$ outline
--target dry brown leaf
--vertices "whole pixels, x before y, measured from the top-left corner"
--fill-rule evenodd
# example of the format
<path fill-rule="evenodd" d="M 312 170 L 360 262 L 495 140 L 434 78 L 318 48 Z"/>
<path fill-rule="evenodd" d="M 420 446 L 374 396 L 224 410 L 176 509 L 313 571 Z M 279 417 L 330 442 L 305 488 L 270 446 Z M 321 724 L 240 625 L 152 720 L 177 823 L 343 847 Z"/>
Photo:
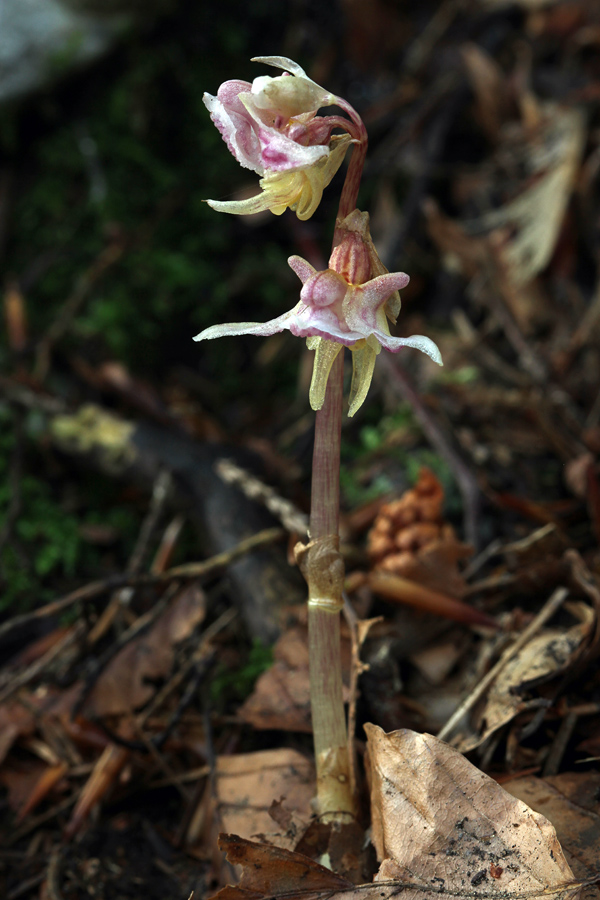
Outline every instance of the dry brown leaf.
<path fill-rule="evenodd" d="M 431 736 L 406 730 L 386 734 L 377 726 L 367 725 L 373 840 L 381 865 L 376 880 L 400 880 L 408 884 L 402 893 L 403 900 L 425 900 L 434 893 L 475 898 L 539 897 L 551 893 L 567 896 L 573 893 L 573 875 L 550 822 L 513 797 L 451 747 Z"/>
<path fill-rule="evenodd" d="M 315 775 L 313 763 L 295 750 L 283 748 L 252 753 L 218 757 L 213 785 L 208 789 L 188 832 L 188 843 L 194 843 L 212 829 L 212 843 L 216 843 L 217 833 L 223 830 L 241 835 L 245 838 L 260 837 L 280 847 L 292 849 L 312 815 L 311 802 L 315 792 Z M 290 814 L 289 823 L 283 834 L 271 814 L 273 801 L 277 801 Z"/>
<path fill-rule="evenodd" d="M 504 785 L 507 791 L 547 818 L 555 828 L 567 859 L 576 877 L 583 880 L 593 877 L 599 869 L 598 850 L 600 846 L 600 816 L 598 812 L 598 798 L 600 791 L 600 772 L 566 773 L 542 779 L 530 776 L 513 780 Z M 580 900 L 597 900 L 599 893 L 598 886 L 585 886 Z"/>
<path fill-rule="evenodd" d="M 24 801 L 19 811 L 16 819 L 17 823 L 21 821 L 35 809 L 60 783 L 68 772 L 68 767 L 66 763 L 62 762 L 46 766 L 33 787 L 30 794 Z"/>
<path fill-rule="evenodd" d="M 36 722 L 34 714 L 18 701 L 8 701 L 0 707 L 0 763 L 2 763 L 17 738 L 32 735 L 36 728 Z"/>
<path fill-rule="evenodd" d="M 585 120 L 581 110 L 561 108 L 555 104 L 548 104 L 543 109 L 545 125 L 539 137 L 529 148 L 529 168 L 537 177 L 516 199 L 466 225 L 470 233 L 476 234 L 508 228 L 515 236 L 503 247 L 503 255 L 512 282 L 516 285 L 524 285 L 547 265 L 554 249 L 578 168 L 585 138 Z"/>
<path fill-rule="evenodd" d="M 530 900 L 550 896 L 572 898 L 583 884 L 576 882 L 550 822 L 489 778 L 448 745 L 431 736 L 406 730 L 385 734 L 378 726 L 367 725 L 373 841 L 381 864 L 373 884 L 354 885 L 302 855 L 243 840 L 234 835 L 221 835 L 219 845 L 231 863 L 243 865 L 241 886 L 224 888 L 217 896 L 219 900 L 299 900 L 303 898 L 326 900 L 390 900 L 401 892 L 404 900 L 429 900 L 440 895 L 478 900 Z"/>
<path fill-rule="evenodd" d="M 228 862 L 244 867 L 240 886 L 227 886 L 220 891 L 213 900 L 257 900 L 261 898 L 283 896 L 288 900 L 302 900 L 322 895 L 328 896 L 354 888 L 352 883 L 302 854 L 264 844 L 249 841 L 232 834 L 220 834 L 219 839 L 219 848 L 225 851 Z"/>
<path fill-rule="evenodd" d="M 0 785 L 7 790 L 7 802 L 11 809 L 18 814 L 26 807 L 38 784 L 48 770 L 49 766 L 38 758 L 5 763 L 0 769 Z"/>
<path fill-rule="evenodd" d="M 173 647 L 192 633 L 195 627 L 203 621 L 205 614 L 205 596 L 198 584 L 193 584 L 181 591 L 155 623 L 148 633 L 143 633 L 122 648 L 101 673 L 85 704 L 84 711 L 89 718 L 128 713 L 143 706 L 154 695 L 155 689 L 149 681 L 165 677 L 170 672 L 173 662 Z"/>
<path fill-rule="evenodd" d="M 584 603 L 565 604 L 565 608 L 570 609 L 580 621 L 569 629 L 553 628 L 546 629 L 533 637 L 502 669 L 492 684 L 484 700 L 477 708 L 471 724 L 466 724 L 461 732 L 452 741 L 453 746 L 464 753 L 476 748 L 492 734 L 519 714 L 538 705 L 536 698 L 526 697 L 527 691 L 565 671 L 574 660 L 584 642 L 591 636 L 595 623 L 595 612 Z"/>
<path fill-rule="evenodd" d="M 467 42 L 461 48 L 461 54 L 466 67 L 468 77 L 475 94 L 477 119 L 492 140 L 496 139 L 502 125 L 508 114 L 508 100 L 506 80 L 499 65 L 485 50 L 475 43 Z"/>
<path fill-rule="evenodd" d="M 131 751 L 125 747 L 110 744 L 105 749 L 97 761 L 91 774 L 82 788 L 70 819 L 65 829 L 65 837 L 72 838 L 81 828 L 93 808 L 104 799 L 106 795 L 113 787 L 131 756 Z"/>
<path fill-rule="evenodd" d="M 257 729 L 273 729 L 311 733 L 310 692 L 309 676 L 308 635 L 306 625 L 299 624 L 289 629 L 279 638 L 274 647 L 274 664 L 258 678 L 252 693 L 239 710 L 240 717 Z M 348 681 L 351 655 L 349 639 L 342 637 L 342 657 L 344 681 Z M 348 693 L 345 688 L 345 700 Z"/>

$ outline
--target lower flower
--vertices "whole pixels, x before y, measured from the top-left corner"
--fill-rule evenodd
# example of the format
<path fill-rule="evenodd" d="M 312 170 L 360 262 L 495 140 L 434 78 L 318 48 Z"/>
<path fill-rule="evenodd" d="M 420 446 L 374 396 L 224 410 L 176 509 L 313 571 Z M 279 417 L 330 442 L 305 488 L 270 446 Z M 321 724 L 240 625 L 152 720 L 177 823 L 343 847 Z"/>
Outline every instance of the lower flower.
<path fill-rule="evenodd" d="M 442 361 L 439 349 L 432 340 L 422 335 L 401 338 L 390 335 L 388 318 L 394 322 L 400 307 L 398 291 L 408 285 L 409 277 L 403 273 L 389 273 L 378 258 L 370 238 L 367 214 L 356 210 L 337 226 L 342 234 L 341 243 L 334 249 L 328 270 L 318 271 L 305 260 L 297 256 L 290 257 L 288 263 L 303 283 L 299 302 L 293 309 L 266 323 L 242 323 L 211 326 L 195 336 L 196 341 L 243 334 L 269 336 L 286 329 L 296 336 L 306 338 L 308 348 L 316 351 L 310 393 L 311 408 L 318 410 L 323 406 L 328 379 L 334 360 L 344 345 L 352 350 L 353 372 L 349 402 L 349 416 L 353 416 L 365 400 L 373 375 L 375 360 L 382 347 L 394 353 L 406 347 L 420 350 L 441 366 Z"/>

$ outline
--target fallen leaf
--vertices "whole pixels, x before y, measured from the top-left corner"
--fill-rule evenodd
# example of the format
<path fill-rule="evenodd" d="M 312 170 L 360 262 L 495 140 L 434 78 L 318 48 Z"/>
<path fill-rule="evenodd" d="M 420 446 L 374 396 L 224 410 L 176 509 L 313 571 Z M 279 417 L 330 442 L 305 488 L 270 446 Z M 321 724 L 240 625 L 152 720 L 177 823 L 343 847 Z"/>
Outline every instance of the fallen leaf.
<path fill-rule="evenodd" d="M 427 900 L 440 895 L 481 900 L 528 900 L 550 896 L 573 897 L 583 884 L 575 881 L 552 824 L 467 761 L 459 752 L 433 737 L 406 730 L 386 734 L 375 725 L 367 725 L 373 841 L 381 865 L 373 883 L 356 886 L 301 854 L 245 840 L 232 834 L 220 836 L 219 846 L 227 852 L 227 860 L 243 867 L 241 885 L 224 887 L 217 895 L 218 900 L 263 900 L 313 898 L 325 900 L 390 900 L 401 892 L 404 900 Z"/>
<path fill-rule="evenodd" d="M 408 882 L 402 893 L 403 900 L 422 900 L 434 893 L 475 898 L 539 897 L 552 893 L 568 895 L 575 891 L 573 875 L 550 822 L 511 795 L 447 744 L 429 735 L 405 730 L 386 734 L 376 726 L 368 724 L 365 728 L 368 739 L 368 765 L 371 791 L 372 837 L 381 865 L 376 878 L 379 882 L 391 879 Z"/>
<path fill-rule="evenodd" d="M 194 844 L 212 828 L 211 842 L 215 845 L 218 831 L 224 831 L 240 834 L 245 838 L 260 837 L 278 846 L 291 849 L 310 820 L 312 813 L 311 802 L 315 793 L 315 775 L 313 763 L 296 750 L 282 748 L 251 753 L 217 757 L 213 784 L 207 789 L 188 831 L 188 844 Z M 273 800 L 284 805 L 289 817 L 284 831 L 277 827 L 272 814 Z"/>
<path fill-rule="evenodd" d="M 508 116 L 509 106 L 509 100 L 506 80 L 500 67 L 496 61 L 478 45 L 467 41 L 461 48 L 461 54 L 466 67 L 467 75 L 475 95 L 477 120 L 487 133 L 488 137 L 494 142 L 497 138 L 501 127 Z"/>
<path fill-rule="evenodd" d="M 574 661 L 580 649 L 592 634 L 595 624 L 595 612 L 584 603 L 564 604 L 581 620 L 570 628 L 548 628 L 536 635 L 518 652 L 507 663 L 492 683 L 483 701 L 479 703 L 470 722 L 463 725 L 463 730 L 451 742 L 463 754 L 479 746 L 489 737 L 521 713 L 538 706 L 537 698 L 530 693 L 536 686 L 564 672 Z"/>
<path fill-rule="evenodd" d="M 284 895 L 287 900 L 303 900 L 323 894 L 329 896 L 341 891 L 351 890 L 354 886 L 351 882 L 302 854 L 276 847 L 246 840 L 234 834 L 220 834 L 219 839 L 219 848 L 225 851 L 228 861 L 243 868 L 241 883 L 237 886 L 228 885 L 219 891 L 214 900 L 242 900 L 256 898 L 270 898 Z"/>
<path fill-rule="evenodd" d="M 21 821 L 35 809 L 54 789 L 61 781 L 68 771 L 68 766 L 63 762 L 59 762 L 53 765 L 46 766 L 35 783 L 28 797 L 24 799 L 23 805 L 18 811 L 17 822 Z"/>
<path fill-rule="evenodd" d="M 503 252 L 511 280 L 517 285 L 524 285 L 547 265 L 554 249 L 578 168 L 585 138 L 585 120 L 581 110 L 548 104 L 544 107 L 545 125 L 536 142 L 529 145 L 530 168 L 538 177 L 516 199 L 497 210 L 491 211 L 466 227 L 472 232 L 506 229 L 516 233 L 506 245 Z"/>
<path fill-rule="evenodd" d="M 306 625 L 298 624 L 285 631 L 273 647 L 274 664 L 258 678 L 252 693 L 238 711 L 239 716 L 256 729 L 267 730 L 272 729 L 312 733 L 310 706 L 309 661 L 308 650 L 308 634 Z M 347 637 L 342 635 L 342 660 L 344 682 L 348 681 L 350 666 L 350 643 Z M 348 693 L 345 687 L 343 696 L 347 701 Z"/>
<path fill-rule="evenodd" d="M 0 707 L 0 763 L 2 763 L 17 738 L 32 735 L 36 728 L 36 722 L 34 714 L 21 703 L 15 700 L 7 702 Z"/>
<path fill-rule="evenodd" d="M 547 818 L 555 828 L 567 859 L 576 877 L 583 880 L 594 876 L 598 868 L 598 848 L 600 844 L 600 816 L 598 812 L 598 797 L 600 793 L 600 772 L 566 773 L 542 779 L 530 776 L 516 779 L 506 783 L 505 790 Z M 600 891 L 598 887 L 589 885 L 584 888 L 581 896 L 582 900 L 597 900 Z"/>
<path fill-rule="evenodd" d="M 91 811 L 97 804 L 101 802 L 114 785 L 131 756 L 131 751 L 125 747 L 109 744 L 98 759 L 91 774 L 82 789 L 70 819 L 65 829 L 65 838 L 70 839 L 80 830 Z"/>
<path fill-rule="evenodd" d="M 31 759 L 5 763 L 0 769 L 0 784 L 6 789 L 8 804 L 13 811 L 18 814 L 27 806 L 30 798 L 35 791 L 38 784 L 48 770 L 47 764 L 37 759 Z"/>
<path fill-rule="evenodd" d="M 122 648 L 101 673 L 84 705 L 84 714 L 90 718 L 123 714 L 141 708 L 155 694 L 155 688 L 150 682 L 166 676 L 171 670 L 174 657 L 174 645 L 188 637 L 203 620 L 205 615 L 205 596 L 198 584 L 191 584 L 179 593 L 147 633 L 143 633 Z"/>

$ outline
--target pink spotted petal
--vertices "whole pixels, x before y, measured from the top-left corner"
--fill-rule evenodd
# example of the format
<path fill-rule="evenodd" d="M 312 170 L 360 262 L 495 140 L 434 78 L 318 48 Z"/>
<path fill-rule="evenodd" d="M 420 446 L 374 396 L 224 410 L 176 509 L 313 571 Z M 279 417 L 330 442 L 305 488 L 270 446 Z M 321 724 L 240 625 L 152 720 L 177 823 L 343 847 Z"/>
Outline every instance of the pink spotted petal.
<path fill-rule="evenodd" d="M 311 166 L 329 155 L 329 147 L 320 145 L 314 146 L 305 146 L 292 140 L 284 134 L 274 129 L 262 126 L 259 132 L 259 137 L 261 148 L 261 163 L 265 170 L 276 172 L 304 169 Z"/>
<path fill-rule="evenodd" d="M 313 308 L 301 303 L 289 314 L 288 324 L 286 326 L 297 337 L 321 337 L 350 347 L 357 342 L 364 339 L 365 335 L 358 332 L 348 330 L 335 313 L 330 307 Z"/>
<path fill-rule="evenodd" d="M 261 159 L 261 148 L 258 133 L 258 124 L 242 102 L 240 95 L 249 94 L 252 85 L 243 81 L 235 80 L 226 82 L 220 86 L 216 97 L 205 92 L 203 99 L 205 105 L 209 111 L 212 120 L 218 129 L 235 159 L 244 167 L 251 169 L 261 175 L 265 174 Z"/>
<path fill-rule="evenodd" d="M 363 297 L 362 302 L 375 309 L 382 305 L 395 291 L 399 291 L 406 287 L 410 280 L 409 276 L 404 273 L 386 273 L 370 280 L 360 287 Z"/>
<path fill-rule="evenodd" d="M 288 264 L 300 279 L 303 284 L 312 276 L 316 274 L 316 270 L 309 262 L 298 256 L 295 255 L 288 258 Z"/>

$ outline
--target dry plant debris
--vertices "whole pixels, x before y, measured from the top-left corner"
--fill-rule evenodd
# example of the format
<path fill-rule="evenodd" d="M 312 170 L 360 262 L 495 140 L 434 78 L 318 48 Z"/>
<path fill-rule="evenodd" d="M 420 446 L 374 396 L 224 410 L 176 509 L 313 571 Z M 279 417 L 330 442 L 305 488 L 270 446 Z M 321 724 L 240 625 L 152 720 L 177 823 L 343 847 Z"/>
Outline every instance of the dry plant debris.
<path fill-rule="evenodd" d="M 483 701 L 477 707 L 471 721 L 460 735 L 453 737 L 452 744 L 461 752 L 466 753 L 478 747 L 499 729 L 521 713 L 540 708 L 540 697 L 536 689 L 561 675 L 573 665 L 581 650 L 592 637 L 596 626 L 596 615 L 593 609 L 584 602 L 566 605 L 578 623 L 566 628 L 548 628 L 535 635 L 506 663 L 492 683 Z"/>
<path fill-rule="evenodd" d="M 443 521 L 442 513 L 444 494 L 440 481 L 431 470 L 422 467 L 417 483 L 398 499 L 382 506 L 368 535 L 368 554 L 374 570 L 398 575 L 459 598 L 465 594 L 465 583 L 458 569 L 458 562 L 467 558 L 473 553 L 472 549 L 458 540 L 452 526 Z"/>
<path fill-rule="evenodd" d="M 574 876 L 563 854 L 554 829 L 548 820 L 508 794 L 502 787 L 470 763 L 457 751 L 430 735 L 404 731 L 387 734 L 375 726 L 367 726 L 373 839 L 380 864 L 377 881 L 398 880 L 408 884 L 403 893 L 413 900 L 429 892 L 457 896 L 516 897 L 523 896 L 540 897 L 552 892 L 565 897 L 575 893 Z"/>
<path fill-rule="evenodd" d="M 257 729 L 276 729 L 311 733 L 309 672 L 308 663 L 308 631 L 305 623 L 300 622 L 285 630 L 273 647 L 274 663 L 258 678 L 253 691 L 238 711 L 241 718 Z M 350 670 L 350 640 L 345 632 L 342 637 L 344 677 L 347 684 Z M 295 617 L 304 619 L 303 610 Z"/>
<path fill-rule="evenodd" d="M 221 835 L 220 844 L 230 862 L 242 865 L 243 874 L 239 886 L 229 886 L 219 891 L 218 900 L 261 900 L 268 897 L 301 897 L 357 900 L 361 897 L 391 898 L 400 892 L 411 900 L 436 896 L 521 900 L 548 896 L 575 897 L 590 874 L 578 883 L 565 857 L 552 824 L 467 761 L 459 752 L 429 735 L 406 730 L 386 734 L 379 728 L 368 724 L 368 769 L 370 783 L 372 838 L 380 864 L 373 883 L 356 886 L 303 855 L 252 842 L 231 834 Z"/>

